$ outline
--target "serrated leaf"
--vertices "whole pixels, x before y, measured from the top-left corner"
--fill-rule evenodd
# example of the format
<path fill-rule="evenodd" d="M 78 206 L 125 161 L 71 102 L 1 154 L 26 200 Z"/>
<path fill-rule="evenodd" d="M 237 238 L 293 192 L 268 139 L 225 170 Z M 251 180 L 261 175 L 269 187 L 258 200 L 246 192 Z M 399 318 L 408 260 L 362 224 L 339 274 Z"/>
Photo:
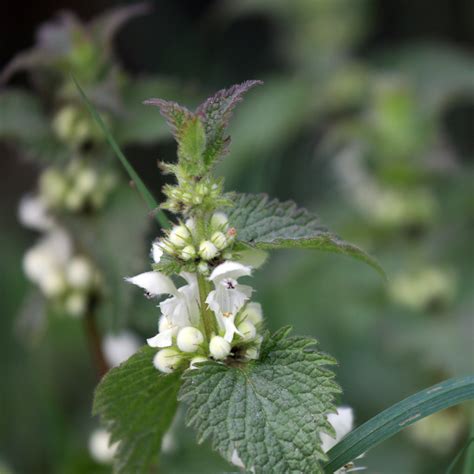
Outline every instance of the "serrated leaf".
<path fill-rule="evenodd" d="M 227 212 L 230 224 L 237 229 L 237 237 L 241 242 L 260 249 L 267 250 L 286 248 L 305 248 L 337 253 L 353 257 L 363 261 L 369 264 L 385 277 L 385 273 L 377 261 L 358 247 L 343 240 L 323 226 L 318 217 L 304 209 L 297 207 L 295 203 L 291 201 L 281 202 L 276 199 L 270 200 L 268 196 L 263 194 L 256 195 L 232 193 L 228 195 L 235 205 Z"/>
<path fill-rule="evenodd" d="M 111 370 L 102 380 L 96 390 L 94 401 L 93 413 L 100 416 L 107 429 L 111 434 L 111 442 L 120 441 L 114 464 L 114 472 L 128 474 L 150 473 L 152 467 L 157 461 L 161 448 L 162 438 L 169 428 L 177 408 L 177 395 L 180 385 L 180 374 L 176 372 L 171 374 L 165 375 L 157 371 L 152 362 L 155 350 L 145 346 L 120 366 Z"/>
<path fill-rule="evenodd" d="M 166 120 L 172 132 L 175 139 L 179 143 L 181 139 L 183 131 L 188 122 L 194 118 L 194 114 L 185 107 L 178 104 L 178 103 L 157 98 L 154 98 L 143 101 L 145 105 L 151 105 L 159 107 L 160 113 Z"/>
<path fill-rule="evenodd" d="M 333 432 L 326 418 L 327 413 L 334 411 L 333 397 L 339 390 L 333 379 L 333 373 L 323 366 L 334 363 L 334 359 L 314 350 L 315 339 L 301 337 L 288 337 L 289 329 L 284 328 L 263 342 L 260 360 L 243 365 L 229 365 L 214 363 L 206 363 L 197 370 L 186 371 L 183 375 L 183 384 L 178 397 L 188 405 L 187 423 L 196 429 L 199 442 L 211 437 L 214 448 L 225 458 L 229 460 L 237 454 L 247 469 L 256 473 L 267 472 L 322 472 L 319 461 L 326 459 L 320 447 L 320 432 Z"/>
<path fill-rule="evenodd" d="M 197 108 L 196 113 L 202 120 L 204 125 L 207 141 L 206 150 L 204 154 L 204 163 L 208 166 L 212 165 L 218 158 L 226 153 L 230 138 L 225 136 L 225 130 L 231 117 L 232 111 L 238 102 L 242 100 L 243 94 L 256 85 L 263 84 L 263 81 L 253 80 L 249 80 L 226 89 L 219 90 L 214 96 L 209 98 Z"/>
<path fill-rule="evenodd" d="M 417 421 L 431 414 L 462 402 L 474 399 L 474 376 L 467 376 L 447 380 L 413 395 L 385 410 L 350 433 L 327 453 L 330 459 L 324 467 L 327 474 L 332 473 L 386 439 Z"/>

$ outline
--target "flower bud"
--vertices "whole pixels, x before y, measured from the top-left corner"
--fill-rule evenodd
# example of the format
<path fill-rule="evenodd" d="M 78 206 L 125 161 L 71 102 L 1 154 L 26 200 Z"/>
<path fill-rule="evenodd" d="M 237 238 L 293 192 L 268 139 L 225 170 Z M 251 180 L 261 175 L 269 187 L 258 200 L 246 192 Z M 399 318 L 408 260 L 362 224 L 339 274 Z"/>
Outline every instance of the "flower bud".
<path fill-rule="evenodd" d="M 254 325 L 249 321 L 248 320 L 244 320 L 243 322 L 239 324 L 237 330 L 241 333 L 244 340 L 249 340 L 253 339 L 256 335 L 256 329 Z"/>
<path fill-rule="evenodd" d="M 227 215 L 221 212 L 217 212 L 212 215 L 211 220 L 211 227 L 214 229 L 226 230 L 228 225 L 228 219 Z"/>
<path fill-rule="evenodd" d="M 205 241 L 201 242 L 199 249 L 199 253 L 201 257 L 205 260 L 211 260 L 218 255 L 219 252 L 215 245 L 211 242 L 207 240 L 208 241 Z"/>
<path fill-rule="evenodd" d="M 84 203 L 84 197 L 83 193 L 73 188 L 69 190 L 64 198 L 64 204 L 66 208 L 72 211 L 76 211 L 80 209 Z"/>
<path fill-rule="evenodd" d="M 259 356 L 259 350 L 255 347 L 250 347 L 246 350 L 245 355 L 245 357 L 248 359 L 257 360 Z"/>
<path fill-rule="evenodd" d="M 62 200 L 67 189 L 67 184 L 65 179 L 62 174 L 58 171 L 50 168 L 43 172 L 41 176 L 39 181 L 40 189 L 40 193 L 42 197 L 46 200 L 46 202 L 52 205 L 57 205 L 62 202 Z"/>
<path fill-rule="evenodd" d="M 197 254 L 195 247 L 192 245 L 187 245 L 187 246 L 183 248 L 180 255 L 183 260 L 190 260 L 196 258 Z"/>
<path fill-rule="evenodd" d="M 197 268 L 199 273 L 203 275 L 208 275 L 209 273 L 209 267 L 207 263 L 205 262 L 200 262 Z"/>
<path fill-rule="evenodd" d="M 203 334 L 198 329 L 191 326 L 188 326 L 181 329 L 178 334 L 177 339 L 177 345 L 180 350 L 184 352 L 196 352 L 199 346 L 204 340 Z"/>
<path fill-rule="evenodd" d="M 223 337 L 219 336 L 213 336 L 210 342 L 209 346 L 209 350 L 214 359 L 220 360 L 225 359 L 229 355 L 231 347 L 229 343 Z"/>
<path fill-rule="evenodd" d="M 72 287 L 77 288 L 86 288 L 92 283 L 93 279 L 93 269 L 91 264 L 85 257 L 79 256 L 75 256 L 69 263 L 66 270 L 66 277 L 67 281 Z"/>
<path fill-rule="evenodd" d="M 246 306 L 242 313 L 242 321 L 247 321 L 255 325 L 261 323 L 263 319 L 263 315 L 261 305 L 255 302 L 249 302 Z"/>
<path fill-rule="evenodd" d="M 220 250 L 224 249 L 227 245 L 227 239 L 223 232 L 217 231 L 216 233 L 215 231 L 211 238 L 211 242 Z"/>
<path fill-rule="evenodd" d="M 188 218 L 185 222 L 185 226 L 193 236 L 196 230 L 196 223 L 194 218 Z"/>
<path fill-rule="evenodd" d="M 156 244 L 165 252 L 172 255 L 175 253 L 175 250 L 172 244 L 166 239 L 163 239 Z"/>
<path fill-rule="evenodd" d="M 209 360 L 205 357 L 201 356 L 196 356 L 190 360 L 190 364 L 189 369 L 193 370 L 199 368 L 194 365 L 197 363 L 199 363 L 208 361 Z"/>
<path fill-rule="evenodd" d="M 186 241 L 191 237 L 189 231 L 185 225 L 178 225 L 174 226 L 169 235 L 168 238 L 171 243 L 172 244 L 177 247 L 183 247 L 186 245 Z"/>
<path fill-rule="evenodd" d="M 181 353 L 177 349 L 173 348 L 165 348 L 158 351 L 154 357 L 153 362 L 156 369 L 162 372 L 166 373 L 170 373 L 174 371 L 177 367 L 181 361 L 182 357 Z"/>

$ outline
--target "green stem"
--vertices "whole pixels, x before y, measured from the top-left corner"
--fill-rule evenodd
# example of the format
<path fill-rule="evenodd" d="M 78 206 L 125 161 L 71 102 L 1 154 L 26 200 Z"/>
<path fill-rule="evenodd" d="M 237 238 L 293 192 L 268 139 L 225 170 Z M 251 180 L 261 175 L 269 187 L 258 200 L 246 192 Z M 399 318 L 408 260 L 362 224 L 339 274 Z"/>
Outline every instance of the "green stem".
<path fill-rule="evenodd" d="M 210 290 L 209 283 L 203 275 L 198 274 L 197 276 L 199 291 L 200 303 L 201 315 L 201 319 L 203 324 L 206 340 L 209 342 L 212 336 L 212 334 L 217 332 L 214 315 L 207 305 L 206 300 L 208 294 Z"/>

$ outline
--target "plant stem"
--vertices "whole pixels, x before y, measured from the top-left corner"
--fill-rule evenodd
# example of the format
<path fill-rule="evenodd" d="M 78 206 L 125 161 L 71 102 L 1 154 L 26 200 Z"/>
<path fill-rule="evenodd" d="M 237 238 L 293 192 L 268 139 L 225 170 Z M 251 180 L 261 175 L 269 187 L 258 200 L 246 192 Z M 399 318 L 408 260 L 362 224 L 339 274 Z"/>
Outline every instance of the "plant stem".
<path fill-rule="evenodd" d="M 84 327 L 90 349 L 96 368 L 99 378 L 102 378 L 107 372 L 109 368 L 104 356 L 102 349 L 101 340 L 96 321 L 96 317 L 94 309 L 95 305 L 93 303 L 84 316 Z"/>
<path fill-rule="evenodd" d="M 212 334 L 216 332 L 216 328 L 214 315 L 208 307 L 206 302 L 206 298 L 209 292 L 209 286 L 208 282 L 203 275 L 198 274 L 197 277 L 199 290 L 200 304 L 201 314 L 203 326 L 204 326 L 205 336 L 208 342 L 211 340 Z"/>

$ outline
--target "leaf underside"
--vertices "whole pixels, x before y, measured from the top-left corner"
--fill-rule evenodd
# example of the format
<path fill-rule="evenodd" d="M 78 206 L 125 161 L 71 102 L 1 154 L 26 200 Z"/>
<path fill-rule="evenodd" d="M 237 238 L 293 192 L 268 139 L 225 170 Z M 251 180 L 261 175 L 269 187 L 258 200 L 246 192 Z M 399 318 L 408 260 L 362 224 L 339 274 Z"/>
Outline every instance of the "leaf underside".
<path fill-rule="evenodd" d="M 333 380 L 333 373 L 323 366 L 336 363 L 331 357 L 314 350 L 315 339 L 300 337 L 288 337 L 289 329 L 285 328 L 263 342 L 260 359 L 241 367 L 215 363 L 206 363 L 197 370 L 188 371 L 183 374 L 183 384 L 178 398 L 188 404 L 187 423 L 196 429 L 199 443 L 210 437 L 214 447 L 225 459 L 230 460 L 235 450 L 247 469 L 256 473 L 267 472 L 322 472 L 319 462 L 326 458 L 320 447 L 320 432 L 334 433 L 326 418 L 327 413 L 334 411 L 333 396 L 340 390 Z"/>
<path fill-rule="evenodd" d="M 125 474 L 133 473 L 138 474 L 151 472 L 151 468 L 157 461 L 161 448 L 162 438 L 169 428 L 177 408 L 177 394 L 181 383 L 180 378 L 181 373 L 176 372 L 168 375 L 160 374 L 151 362 L 156 351 L 148 347 L 144 347 L 119 367 L 111 370 L 102 380 L 96 390 L 93 411 L 94 415 L 99 415 L 106 428 L 111 434 L 111 442 L 121 441 L 115 459 L 114 472 Z"/>
<path fill-rule="evenodd" d="M 304 209 L 299 208 L 291 201 L 281 202 L 276 199 L 270 200 L 268 196 L 264 194 L 259 195 L 231 193 L 229 197 L 235 205 L 227 211 L 230 224 L 236 228 L 239 241 L 254 247 L 265 250 L 288 248 L 305 248 L 337 253 L 352 257 L 364 261 L 385 277 L 385 273 L 377 261 L 358 247 L 343 240 L 322 225 L 318 217 Z"/>

